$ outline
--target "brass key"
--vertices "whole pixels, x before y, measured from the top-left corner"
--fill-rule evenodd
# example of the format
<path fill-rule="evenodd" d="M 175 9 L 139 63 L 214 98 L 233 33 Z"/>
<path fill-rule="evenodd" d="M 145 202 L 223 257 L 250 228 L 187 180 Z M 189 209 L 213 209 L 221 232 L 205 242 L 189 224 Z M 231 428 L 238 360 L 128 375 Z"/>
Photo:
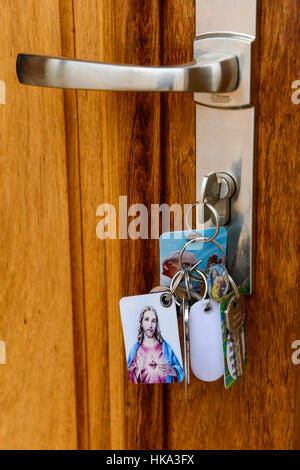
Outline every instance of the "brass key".
<path fill-rule="evenodd" d="M 227 307 L 225 312 L 226 318 L 227 329 L 231 332 L 234 338 L 236 352 L 235 356 L 236 368 L 238 377 L 243 374 L 244 366 L 244 362 L 243 345 L 242 338 L 243 324 L 245 316 L 245 303 L 244 298 L 241 294 L 237 297 L 234 295 L 230 300 Z"/>

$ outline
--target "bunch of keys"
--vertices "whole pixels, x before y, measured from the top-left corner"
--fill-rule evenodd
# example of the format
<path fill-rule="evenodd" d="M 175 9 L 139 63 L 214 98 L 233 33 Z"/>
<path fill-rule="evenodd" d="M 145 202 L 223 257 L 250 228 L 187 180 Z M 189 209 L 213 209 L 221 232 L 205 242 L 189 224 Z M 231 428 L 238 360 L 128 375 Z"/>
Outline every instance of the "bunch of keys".
<path fill-rule="evenodd" d="M 221 334 L 220 314 L 218 306 L 226 298 L 231 284 L 233 293 L 228 302 L 225 313 L 226 321 L 226 327 L 233 337 L 236 378 L 240 377 L 243 373 L 244 367 L 242 332 L 245 315 L 244 299 L 224 265 L 224 252 L 221 247 L 216 241 L 200 237 L 188 241 L 181 251 L 179 258 L 179 270 L 172 279 L 169 289 L 165 287 L 160 287 L 153 290 L 165 291 L 162 300 L 166 306 L 173 295 L 175 296 L 176 302 L 180 309 L 183 325 L 184 365 L 185 379 L 185 401 L 187 402 L 187 387 L 190 383 L 190 363 L 194 364 L 193 372 L 200 380 L 211 381 L 216 380 L 224 374 L 224 367 L 223 348 Z M 222 264 L 215 264 L 210 266 L 207 273 L 199 268 L 201 261 L 190 267 L 185 266 L 182 262 L 183 253 L 189 245 L 200 241 L 206 243 L 211 242 L 219 247 L 222 257 Z M 192 333 L 193 343 L 191 348 L 190 333 L 190 312 L 191 306 L 193 312 Z M 200 295 L 196 292 L 194 286 L 195 281 L 204 286 Z M 208 322 L 213 330 L 209 336 L 203 327 L 203 323 Z M 201 346 L 201 341 L 206 343 Z M 179 285 L 184 283 L 184 287 Z M 196 323 L 198 325 L 195 332 Z M 202 322 L 202 328 L 199 322 Z"/>
<path fill-rule="evenodd" d="M 190 381 L 190 365 L 195 376 L 201 380 L 208 381 L 214 381 L 225 375 L 227 358 L 223 353 L 222 327 L 225 332 L 223 317 L 221 323 L 221 314 L 224 302 L 228 301 L 225 311 L 227 338 L 233 342 L 235 351 L 234 362 L 230 362 L 230 369 L 235 371 L 230 376 L 235 379 L 243 374 L 244 368 L 244 356 L 242 334 L 245 313 L 244 300 L 232 278 L 225 267 L 225 254 L 221 244 L 215 240 L 219 232 L 220 227 L 218 214 L 213 206 L 206 202 L 203 204 L 208 207 L 214 215 L 216 220 L 216 229 L 212 236 L 208 237 L 195 233 L 193 237 L 187 241 L 180 251 L 174 253 L 178 258 L 178 270 L 170 278 L 170 284 L 152 289 L 151 294 L 162 294 L 157 298 L 161 306 L 146 306 L 150 313 L 140 319 L 140 330 L 138 342 L 129 350 L 128 359 L 132 381 L 140 383 L 148 383 L 153 375 L 151 368 L 156 372 L 161 360 L 158 356 L 146 368 L 136 366 L 137 356 L 141 355 L 140 351 L 144 348 L 144 359 L 149 344 L 156 344 L 160 352 L 159 341 L 164 352 L 168 350 L 168 358 L 171 368 L 164 365 L 161 373 L 158 371 L 156 380 L 163 380 L 162 376 L 165 370 L 170 382 L 176 368 L 179 382 L 185 377 L 185 400 L 187 404 L 187 392 Z M 177 314 L 182 315 L 184 355 L 184 371 L 180 371 L 180 360 L 176 362 L 165 335 L 158 334 L 156 342 L 151 340 L 142 340 L 142 327 L 150 339 L 153 330 L 146 331 L 148 319 L 153 317 L 151 311 L 156 309 L 158 313 L 163 306 L 166 313 L 172 305 L 176 317 L 176 304 Z M 183 256 L 189 246 L 198 243 L 212 243 L 218 248 L 221 254 L 217 264 L 208 264 L 205 271 L 200 268 L 202 260 L 190 263 L 191 257 Z M 159 325 L 163 325 L 164 312 L 162 317 L 153 318 L 159 333 Z M 232 296 L 227 295 L 231 284 L 233 292 Z M 123 315 L 129 315 L 129 310 Z M 188 260 L 186 265 L 183 260 Z"/>
<path fill-rule="evenodd" d="M 223 375 L 226 389 L 244 372 L 244 352 L 242 335 L 245 313 L 244 300 L 237 287 L 225 268 L 225 255 L 227 236 L 225 228 L 220 229 L 221 223 L 226 223 L 229 216 L 229 205 L 224 205 L 221 217 L 214 205 L 220 198 L 221 187 L 216 174 L 209 174 L 204 182 L 200 201 L 192 205 L 186 215 L 187 221 L 189 212 L 196 206 L 200 204 L 206 221 L 209 209 L 215 219 L 215 230 L 211 237 L 211 228 L 201 234 L 191 229 L 187 223 L 190 233 L 181 232 L 188 241 L 183 245 L 170 244 L 166 235 L 164 249 L 159 245 L 162 264 L 161 286 L 154 288 L 149 294 L 122 298 L 120 304 L 128 372 L 130 381 L 135 384 L 170 383 L 181 382 L 185 377 L 185 400 L 187 404 L 187 390 L 190 383 L 190 367 L 196 377 L 205 381 L 216 381 Z M 182 314 L 184 353 L 184 366 L 182 359 L 177 317 Z M 221 258 L 209 245 L 203 250 L 202 244 L 212 243 L 220 250 Z M 228 363 L 227 350 L 232 348 L 233 341 L 235 352 Z M 189 245 L 200 243 L 200 248 L 193 246 L 185 253 Z M 231 284 L 233 293 L 227 294 Z M 227 196 L 234 194 L 232 187 Z M 201 269 L 202 260 L 206 267 Z M 218 242 L 214 239 L 219 235 Z M 174 241 L 181 237 L 174 237 Z"/>

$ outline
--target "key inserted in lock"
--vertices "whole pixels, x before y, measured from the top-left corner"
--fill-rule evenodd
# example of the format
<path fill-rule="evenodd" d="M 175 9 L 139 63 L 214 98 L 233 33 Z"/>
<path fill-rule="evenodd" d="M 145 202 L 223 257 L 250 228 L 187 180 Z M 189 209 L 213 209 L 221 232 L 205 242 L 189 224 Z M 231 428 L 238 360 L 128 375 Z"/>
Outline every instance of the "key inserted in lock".
<path fill-rule="evenodd" d="M 223 225 L 227 224 L 230 220 L 230 211 L 231 205 L 230 200 L 236 192 L 236 183 L 233 177 L 229 174 L 225 172 L 221 172 L 215 173 L 213 172 L 206 175 L 203 179 L 200 194 L 199 202 L 201 203 L 208 202 L 214 206 L 218 213 L 220 218 L 220 224 Z M 212 214 L 203 206 L 203 213 L 198 215 L 200 216 L 200 220 L 207 222 Z"/>

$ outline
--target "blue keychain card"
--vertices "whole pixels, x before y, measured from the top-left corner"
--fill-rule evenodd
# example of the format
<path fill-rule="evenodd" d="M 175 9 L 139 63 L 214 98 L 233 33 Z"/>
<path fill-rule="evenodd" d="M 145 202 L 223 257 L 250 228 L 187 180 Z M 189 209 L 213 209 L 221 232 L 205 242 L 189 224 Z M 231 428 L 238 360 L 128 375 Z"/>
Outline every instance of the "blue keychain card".
<path fill-rule="evenodd" d="M 203 230 L 188 230 L 180 232 L 169 232 L 163 233 L 160 237 L 160 285 L 169 287 L 172 278 L 179 269 L 179 254 L 184 245 L 197 235 L 208 238 L 212 237 L 215 232 L 215 228 L 208 228 Z M 213 242 L 205 243 L 200 241 L 192 243 L 188 246 L 183 255 L 182 262 L 187 266 L 192 266 L 201 259 L 200 269 L 205 271 L 209 268 L 211 264 L 217 264 L 222 262 L 222 255 L 219 248 Z M 224 254 L 226 258 L 227 232 L 225 228 L 221 227 L 215 241 L 219 243 L 224 251 Z"/>

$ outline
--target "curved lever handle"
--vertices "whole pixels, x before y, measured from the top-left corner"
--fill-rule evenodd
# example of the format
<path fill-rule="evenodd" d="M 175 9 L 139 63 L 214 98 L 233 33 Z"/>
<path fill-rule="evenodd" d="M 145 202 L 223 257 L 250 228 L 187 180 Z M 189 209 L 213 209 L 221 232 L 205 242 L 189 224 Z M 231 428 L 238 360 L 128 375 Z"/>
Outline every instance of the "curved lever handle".
<path fill-rule="evenodd" d="M 238 61 L 236 55 L 216 52 L 203 54 L 195 61 L 184 65 L 159 67 L 120 65 L 86 61 L 74 59 L 22 54 L 17 55 L 17 73 L 19 81 L 24 84 L 48 87 L 94 90 L 148 91 L 213 92 L 228 92 L 233 91 L 237 88 L 238 80 Z"/>

